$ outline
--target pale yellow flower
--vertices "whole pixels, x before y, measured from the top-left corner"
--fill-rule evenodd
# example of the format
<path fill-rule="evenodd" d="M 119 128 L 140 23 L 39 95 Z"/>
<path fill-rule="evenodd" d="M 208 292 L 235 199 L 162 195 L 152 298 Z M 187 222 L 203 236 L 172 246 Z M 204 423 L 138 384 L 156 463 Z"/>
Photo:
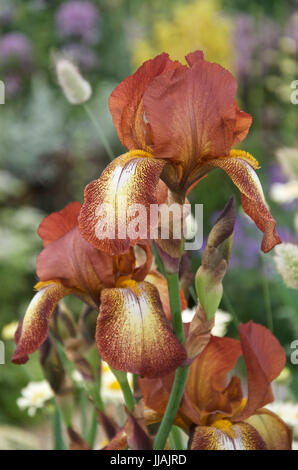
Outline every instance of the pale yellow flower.
<path fill-rule="evenodd" d="M 14 339 L 14 336 L 18 326 L 18 322 L 16 320 L 5 325 L 2 329 L 1 335 L 4 340 L 10 340 Z"/>
<path fill-rule="evenodd" d="M 158 19 L 154 22 L 153 30 L 148 32 L 148 37 L 144 37 L 138 40 L 135 44 L 132 56 L 133 68 L 138 67 L 145 61 L 164 51 L 168 52 L 172 59 L 176 59 L 183 63 L 185 62 L 185 55 L 193 50 L 203 50 L 205 54 L 205 59 L 212 62 L 216 62 L 230 69 L 233 68 L 233 50 L 232 41 L 233 29 L 231 19 L 221 13 L 221 5 L 219 0 L 193 0 L 192 3 L 175 5 L 169 14 L 170 18 Z"/>
<path fill-rule="evenodd" d="M 281 275 L 284 281 L 287 286 L 294 289 L 298 289 L 298 246 L 291 243 L 283 243 L 283 244 L 276 246 L 274 250 L 275 254 L 274 259 L 277 269 Z"/>
<path fill-rule="evenodd" d="M 87 102 L 91 96 L 92 92 L 91 86 L 88 81 L 83 78 L 78 69 L 70 60 L 62 58 L 58 58 L 56 61 L 56 71 L 58 82 L 62 89 L 67 100 L 72 104 L 81 104 Z"/>

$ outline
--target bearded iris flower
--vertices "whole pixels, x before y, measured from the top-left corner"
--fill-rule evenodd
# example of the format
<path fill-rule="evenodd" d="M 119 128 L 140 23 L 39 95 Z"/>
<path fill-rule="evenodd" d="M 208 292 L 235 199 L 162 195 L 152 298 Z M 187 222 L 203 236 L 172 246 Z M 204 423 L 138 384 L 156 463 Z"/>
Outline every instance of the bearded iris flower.
<path fill-rule="evenodd" d="M 135 254 L 132 247 L 126 254 L 113 256 L 96 249 L 86 242 L 79 232 L 77 222 L 82 204 L 75 202 L 68 205 L 64 209 L 45 218 L 37 230 L 43 240 L 44 248 L 37 260 L 37 272 L 40 282 L 35 286 L 38 291 L 32 300 L 16 334 L 17 348 L 12 360 L 16 363 L 25 363 L 28 359 L 28 355 L 38 349 L 47 338 L 51 316 L 59 300 L 70 294 L 74 294 L 99 311 L 96 330 L 96 343 L 102 358 L 114 368 L 148 377 L 162 376 L 176 369 L 186 358 L 185 349 L 173 334 L 166 315 L 169 319 L 169 302 L 166 281 L 158 272 L 150 271 L 152 256 L 149 244 L 144 242 L 139 244 L 146 254 L 146 259 L 143 265 L 137 265 Z"/>
<path fill-rule="evenodd" d="M 279 375 L 285 364 L 285 355 L 282 348 L 275 337 L 264 327 L 251 322 L 239 326 L 240 341 L 226 337 L 222 338 L 212 337 L 205 349 L 193 362 L 191 366 L 183 398 L 175 422 L 190 435 L 189 447 L 194 450 L 290 450 L 292 439 L 291 431 L 288 427 L 277 415 L 263 407 L 274 400 L 270 383 Z M 160 379 L 140 379 L 140 385 L 144 401 L 147 407 L 147 423 L 160 420 L 165 411 L 173 379 L 171 375 Z M 244 398 L 239 378 L 235 376 L 228 380 L 228 374 L 235 366 L 238 359 L 243 354 L 247 375 L 247 398 Z"/>
<path fill-rule="evenodd" d="M 254 170 L 259 168 L 258 162 L 247 152 L 230 148 L 243 140 L 247 134 L 252 121 L 251 116 L 240 110 L 235 99 L 237 84 L 232 74 L 219 65 L 205 61 L 202 52 L 198 51 L 186 56 L 188 66 L 172 60 L 164 53 L 146 62 L 132 75 L 121 82 L 111 94 L 109 102 L 111 114 L 121 142 L 129 151 L 115 159 L 103 172 L 99 179 L 90 183 L 85 190 L 85 200 L 79 219 L 79 228 L 85 239 L 94 246 L 109 253 L 125 252 L 137 239 L 125 238 L 105 239 L 96 237 L 96 228 L 101 219 L 96 209 L 103 204 L 109 204 L 116 209 L 121 203 L 120 198 L 125 195 L 130 204 L 140 204 L 149 210 L 149 205 L 158 203 L 157 190 L 161 180 L 167 185 L 175 201 L 183 203 L 186 195 L 193 185 L 215 168 L 220 168 L 225 171 L 240 190 L 243 208 L 263 233 L 262 249 L 265 253 L 281 242 L 275 228 L 276 224 L 267 208 L 260 182 Z M 129 223 L 129 215 L 124 222 Z M 148 239 L 150 223 L 148 223 Z"/>

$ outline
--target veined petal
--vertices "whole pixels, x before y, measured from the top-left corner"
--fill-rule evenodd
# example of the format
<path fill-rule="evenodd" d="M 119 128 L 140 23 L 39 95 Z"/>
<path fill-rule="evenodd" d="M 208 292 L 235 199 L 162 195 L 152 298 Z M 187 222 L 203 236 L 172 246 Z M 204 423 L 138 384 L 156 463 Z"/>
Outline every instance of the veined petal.
<path fill-rule="evenodd" d="M 250 162 L 242 158 L 244 156 L 240 152 L 240 158 L 235 157 L 236 151 L 233 152 L 233 157 L 208 160 L 208 164 L 212 167 L 217 167 L 223 169 L 230 177 L 241 193 L 242 206 L 245 212 L 253 219 L 257 226 L 264 234 L 261 247 L 264 252 L 268 252 L 277 244 L 281 243 L 281 239 L 276 231 L 276 222 L 272 217 L 266 205 L 260 181 Z"/>
<path fill-rule="evenodd" d="M 230 72 L 217 64 L 208 62 L 202 59 L 202 55 L 198 53 L 188 55 L 189 68 L 176 68 L 165 72 L 152 81 L 145 92 L 143 100 L 146 116 L 151 127 L 154 145 L 153 149 L 154 155 L 160 158 L 169 158 L 173 161 L 181 163 L 184 169 L 184 175 L 185 181 L 204 156 L 213 156 L 228 155 L 233 142 L 236 138 L 241 139 L 245 126 L 235 101 L 235 96 L 237 85 L 236 81 Z"/>
<path fill-rule="evenodd" d="M 162 53 L 153 59 L 146 61 L 135 73 L 124 80 L 115 88 L 110 97 L 109 102 L 109 106 L 112 117 L 120 139 L 123 145 L 130 150 L 140 148 L 144 150 L 151 151 L 149 146 L 151 142 L 149 125 L 145 123 L 144 116 L 143 95 L 146 89 L 153 79 L 169 69 L 183 66 L 177 62 L 171 61 L 167 53 Z"/>
<path fill-rule="evenodd" d="M 198 61 L 204 59 L 204 55 L 203 51 L 200 50 L 196 50 L 196 51 L 188 53 L 185 57 L 186 60 L 189 66 L 191 66 Z"/>
<path fill-rule="evenodd" d="M 101 296 L 101 303 L 96 332 L 96 340 L 99 351 L 103 359 L 116 369 L 134 373 L 147 377 L 157 377 L 165 375 L 178 367 L 186 359 L 186 352 L 174 335 L 164 315 L 158 292 L 154 286 L 147 282 L 136 283 L 129 281 L 127 287 L 122 287 L 110 289 L 104 289 Z"/>
<path fill-rule="evenodd" d="M 265 409 L 262 409 L 245 421 L 255 428 L 265 442 L 267 446 L 268 450 L 291 450 L 292 440 L 292 432 L 288 426 L 275 414 L 270 411 Z"/>
<path fill-rule="evenodd" d="M 283 349 L 278 341 L 267 328 L 251 321 L 245 324 L 240 324 L 239 329 L 240 340 L 247 372 L 248 398 L 245 406 L 240 413 L 233 417 L 234 420 L 245 419 L 254 414 L 256 410 L 273 401 L 273 397 L 271 387 L 271 383 L 281 372 L 285 365 L 286 359 Z"/>
<path fill-rule="evenodd" d="M 42 282 L 52 279 L 61 281 L 66 287 L 76 288 L 91 297 L 95 305 L 98 305 L 100 291 L 103 286 L 112 286 L 115 284 L 114 263 L 113 257 L 106 253 L 97 250 L 86 241 L 79 232 L 78 227 L 75 227 L 60 238 L 47 245 L 37 258 L 37 274 Z"/>
<path fill-rule="evenodd" d="M 40 347 L 47 337 L 49 330 L 49 324 L 50 318 L 57 304 L 62 298 L 70 293 L 71 289 L 67 288 L 60 283 L 52 282 L 47 283 L 40 283 L 39 290 L 32 299 L 27 310 L 20 329 L 17 333 L 16 337 L 17 347 L 12 359 L 12 363 L 21 364 L 27 362 L 28 358 L 28 354 L 35 352 Z"/>
<path fill-rule="evenodd" d="M 235 100 L 236 114 L 236 122 L 234 132 L 233 146 L 241 142 L 246 136 L 252 123 L 252 116 L 240 110 L 238 106 L 236 101 Z"/>
<path fill-rule="evenodd" d="M 218 409 L 217 405 L 223 407 L 222 403 L 223 393 L 227 386 L 227 373 L 235 366 L 238 359 L 241 354 L 240 342 L 234 339 L 225 337 L 226 338 L 212 337 L 208 344 L 198 357 L 195 359 L 191 365 L 186 387 L 192 402 L 203 414 L 205 410 L 212 411 Z M 222 411 L 228 412 L 228 414 L 232 412 L 227 395 L 225 407 Z M 209 409 L 212 404 L 213 409 Z"/>
<path fill-rule="evenodd" d="M 38 230 L 38 234 L 43 240 L 44 247 L 63 236 L 77 226 L 78 221 L 78 217 L 81 209 L 81 203 L 77 202 L 71 202 L 60 211 L 55 213 L 50 214 L 49 216 L 45 217 L 39 226 Z"/>
<path fill-rule="evenodd" d="M 123 155 L 114 160 L 104 171 L 99 179 L 92 182 L 85 189 L 85 201 L 79 217 L 79 229 L 86 240 L 96 248 L 111 254 L 125 253 L 130 246 L 142 239 L 150 238 L 150 228 L 152 224 L 150 217 L 150 204 L 157 204 L 156 192 L 160 174 L 165 164 L 163 160 L 152 158 L 148 153 L 137 150 Z"/>
<path fill-rule="evenodd" d="M 115 285 L 114 262 L 113 257 L 94 248 L 82 237 L 78 229 L 78 216 L 82 206 L 79 202 L 74 202 L 69 204 L 63 209 L 44 218 L 39 227 L 38 232 L 44 242 L 44 248 L 37 259 L 37 274 L 40 280 L 44 282 L 51 280 L 56 280 L 68 287 L 74 288 L 88 296 L 88 302 L 98 306 L 99 294 L 103 284 L 107 287 Z M 128 254 L 126 259 L 129 260 Z"/>
<path fill-rule="evenodd" d="M 212 426 L 196 426 L 191 444 L 191 450 L 267 450 L 266 445 L 259 433 L 252 426 L 247 423 L 239 423 L 232 425 L 226 420 L 221 421 L 222 426 L 218 427 Z M 223 424 L 224 421 L 228 423 Z"/>

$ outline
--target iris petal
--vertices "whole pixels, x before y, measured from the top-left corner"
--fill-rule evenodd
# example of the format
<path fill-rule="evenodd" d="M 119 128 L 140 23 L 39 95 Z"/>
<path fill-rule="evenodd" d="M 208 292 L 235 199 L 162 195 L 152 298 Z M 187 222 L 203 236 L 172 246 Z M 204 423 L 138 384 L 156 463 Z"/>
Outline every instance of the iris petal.
<path fill-rule="evenodd" d="M 218 64 L 208 62 L 202 59 L 201 53 L 187 56 L 191 67 L 171 69 L 163 73 L 150 83 L 144 94 L 144 107 L 147 119 L 151 126 L 154 144 L 153 150 L 156 157 L 169 159 L 182 164 L 185 172 L 189 174 L 200 162 L 204 156 L 213 156 L 228 155 L 231 147 L 235 140 L 239 141 L 246 135 L 252 120 L 245 114 L 240 112 L 235 99 L 237 84 L 232 74 Z"/>
<path fill-rule="evenodd" d="M 144 113 L 143 96 L 149 84 L 158 76 L 167 70 L 183 66 L 178 62 L 170 60 L 168 54 L 163 53 L 152 59 L 147 61 L 132 75 L 128 77 L 119 84 L 112 93 L 109 100 L 109 106 L 112 117 L 120 139 L 123 145 L 130 150 L 141 148 L 148 151 L 152 151 L 149 146 L 150 142 L 150 128 L 144 120 Z"/>
<path fill-rule="evenodd" d="M 194 434 L 191 445 L 191 450 L 267 450 L 266 444 L 255 428 L 247 423 L 238 423 L 230 426 L 228 424 L 226 431 L 214 426 L 199 426 L 195 428 Z"/>
<path fill-rule="evenodd" d="M 292 433 L 290 429 L 278 416 L 266 409 L 260 409 L 259 412 L 247 419 L 246 422 L 252 425 L 258 432 L 267 445 L 268 450 L 291 450 L 292 437 Z"/>
<path fill-rule="evenodd" d="M 34 296 L 29 305 L 24 318 L 17 332 L 16 338 L 17 346 L 16 350 L 11 361 L 17 364 L 21 364 L 27 362 L 28 358 L 28 354 L 35 352 L 43 343 L 47 337 L 49 330 L 49 324 L 50 318 L 57 304 L 62 298 L 70 293 L 71 289 L 64 287 L 61 283 L 48 281 L 47 283 L 39 283 L 38 287 L 40 290 Z"/>
<path fill-rule="evenodd" d="M 126 287 L 122 287 L 111 289 L 104 289 L 101 296 L 101 304 L 96 333 L 96 340 L 99 351 L 103 359 L 116 369 L 134 373 L 148 377 L 158 377 L 169 373 L 177 368 L 186 358 L 186 351 L 174 335 L 164 314 L 158 292 L 154 286 L 147 282 L 136 283 L 132 281 L 130 285 L 129 281 Z"/>
<path fill-rule="evenodd" d="M 231 157 L 208 160 L 208 164 L 212 167 L 217 167 L 223 169 L 230 177 L 241 193 L 242 206 L 244 210 L 253 220 L 257 226 L 264 234 L 261 247 L 264 252 L 268 252 L 277 244 L 281 243 L 281 240 L 276 230 L 276 223 L 267 208 L 263 193 L 261 184 L 258 177 L 250 163 L 241 158 L 233 157 Z"/>
<path fill-rule="evenodd" d="M 88 242 L 96 248 L 111 254 L 125 253 L 129 247 L 142 239 L 150 238 L 150 229 L 152 225 L 150 218 L 150 204 L 157 204 L 157 191 L 160 173 L 165 165 L 165 161 L 152 158 L 145 152 L 135 151 L 123 155 L 114 160 L 104 171 L 99 179 L 92 182 L 85 188 L 85 201 L 79 217 L 79 228 L 81 233 Z M 130 232 L 130 225 L 133 230 Z"/>
<path fill-rule="evenodd" d="M 245 324 L 240 324 L 239 329 L 240 340 L 247 372 L 248 400 L 243 410 L 234 417 L 235 420 L 245 419 L 254 414 L 256 410 L 269 403 L 274 399 L 271 388 L 271 383 L 281 372 L 285 365 L 286 359 L 283 349 L 278 341 L 267 328 L 251 321 Z"/>

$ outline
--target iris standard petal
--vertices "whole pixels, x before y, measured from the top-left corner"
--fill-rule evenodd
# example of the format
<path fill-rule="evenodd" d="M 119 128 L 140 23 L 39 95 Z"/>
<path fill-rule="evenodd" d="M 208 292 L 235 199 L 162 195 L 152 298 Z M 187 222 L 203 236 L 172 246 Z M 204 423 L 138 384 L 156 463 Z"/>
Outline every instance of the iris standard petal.
<path fill-rule="evenodd" d="M 149 84 L 143 98 L 146 117 L 151 127 L 153 139 L 153 152 L 156 157 L 168 159 L 181 164 L 184 169 L 183 179 L 187 180 L 188 175 L 194 170 L 204 157 L 216 157 L 222 155 L 228 155 L 236 136 L 239 141 L 251 124 L 243 117 L 235 101 L 237 83 L 232 74 L 218 64 L 208 62 L 202 59 L 199 53 L 188 56 L 192 67 L 188 68 L 177 68 L 166 71 Z"/>
<path fill-rule="evenodd" d="M 154 58 L 145 62 L 135 73 L 124 80 L 114 89 L 109 99 L 109 106 L 112 117 L 120 139 L 123 145 L 130 150 L 140 148 L 147 151 L 151 151 L 149 144 L 151 143 L 150 132 L 150 128 L 144 119 L 144 114 L 143 95 L 149 84 L 158 76 L 168 69 L 179 67 L 184 67 L 178 62 L 174 62 L 170 60 L 168 54 L 162 53 Z"/>
<path fill-rule="evenodd" d="M 267 328 L 251 321 L 245 324 L 240 324 L 238 329 L 240 337 L 241 346 L 244 358 L 247 374 L 248 398 L 245 406 L 240 413 L 233 417 L 236 420 L 245 419 L 254 414 L 256 410 L 273 401 L 273 396 L 271 388 L 271 382 L 280 374 L 286 363 L 286 357 L 282 347 L 278 341 Z"/>
<path fill-rule="evenodd" d="M 190 368 L 187 384 L 187 390 L 193 404 L 203 413 L 212 404 L 215 410 L 218 409 L 216 405 L 222 405 L 222 396 L 227 386 L 227 374 L 236 364 L 238 359 L 241 354 L 241 349 L 239 341 L 231 338 L 226 338 L 212 337 L 208 344 L 202 352 L 193 362 Z"/>

